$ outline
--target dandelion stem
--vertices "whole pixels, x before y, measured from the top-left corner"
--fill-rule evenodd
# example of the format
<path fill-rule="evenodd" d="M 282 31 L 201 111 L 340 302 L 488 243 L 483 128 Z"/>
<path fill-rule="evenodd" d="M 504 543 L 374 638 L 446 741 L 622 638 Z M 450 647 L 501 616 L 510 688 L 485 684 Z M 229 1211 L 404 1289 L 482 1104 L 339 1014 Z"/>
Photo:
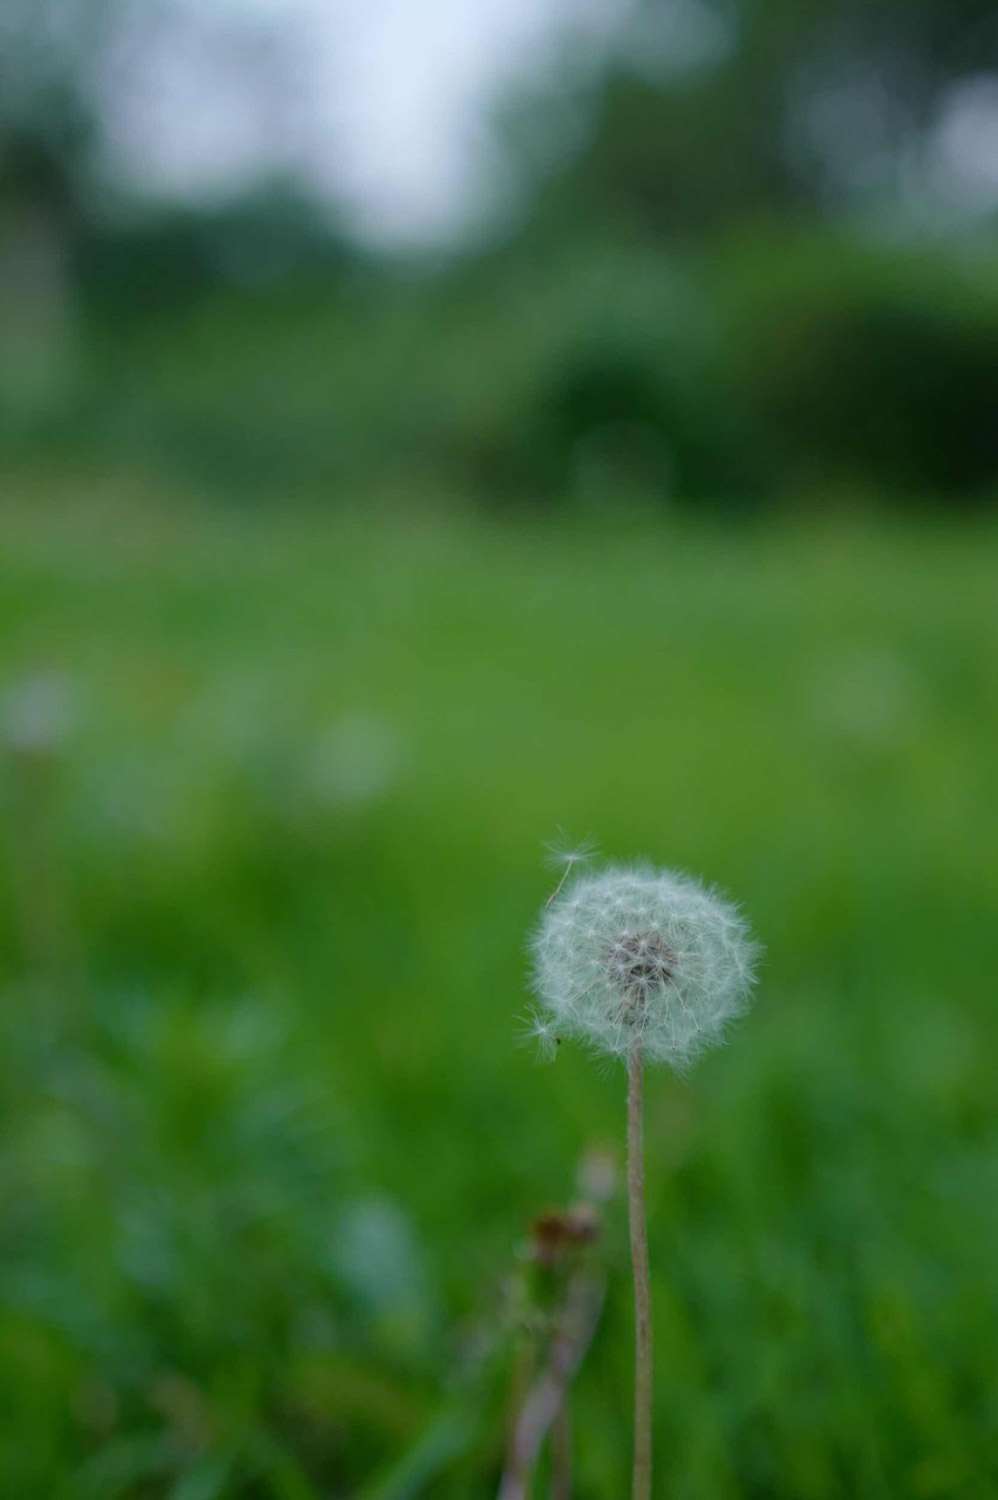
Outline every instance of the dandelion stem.
<path fill-rule="evenodd" d="M 545 904 L 548 908 L 560 893 L 573 867 L 575 861 L 570 859 L 565 861 L 565 866 L 558 884 L 548 897 Z"/>
<path fill-rule="evenodd" d="M 630 1240 L 634 1291 L 635 1327 L 634 1438 L 632 1500 L 650 1500 L 652 1467 L 652 1387 L 653 1365 L 650 1281 L 645 1202 L 643 1148 L 643 1052 L 640 1042 L 635 1042 L 630 1051 L 628 1069 L 627 1178 Z"/>

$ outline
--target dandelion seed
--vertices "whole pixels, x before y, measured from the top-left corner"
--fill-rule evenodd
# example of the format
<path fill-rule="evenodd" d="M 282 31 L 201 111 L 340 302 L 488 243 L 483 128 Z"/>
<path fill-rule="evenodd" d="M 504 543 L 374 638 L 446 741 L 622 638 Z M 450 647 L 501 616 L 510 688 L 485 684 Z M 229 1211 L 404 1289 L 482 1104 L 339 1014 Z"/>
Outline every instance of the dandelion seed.
<path fill-rule="evenodd" d="M 547 900 L 546 906 L 550 906 L 559 894 L 573 870 L 593 857 L 597 851 L 597 846 L 594 840 L 588 836 L 573 845 L 560 828 L 555 838 L 546 845 L 549 863 L 562 870 L 558 884 Z"/>
<path fill-rule="evenodd" d="M 549 1060 L 554 1057 L 558 1048 L 561 1044 L 561 1037 L 557 1032 L 553 1021 L 543 1016 L 539 1011 L 531 1010 L 522 1020 L 519 1030 L 519 1037 L 526 1044 L 535 1044 L 542 1059 Z"/>

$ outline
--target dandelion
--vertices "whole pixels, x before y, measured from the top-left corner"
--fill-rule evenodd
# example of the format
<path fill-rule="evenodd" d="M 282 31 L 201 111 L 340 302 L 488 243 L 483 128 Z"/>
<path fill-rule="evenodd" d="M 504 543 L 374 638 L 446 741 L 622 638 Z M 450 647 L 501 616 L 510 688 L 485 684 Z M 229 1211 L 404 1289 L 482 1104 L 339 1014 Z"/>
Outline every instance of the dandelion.
<path fill-rule="evenodd" d="M 685 1069 L 698 1053 L 721 1040 L 728 1023 L 744 1009 L 752 980 L 755 951 L 739 909 L 686 874 L 644 867 L 609 867 L 566 884 L 548 906 L 534 938 L 535 986 L 541 1006 L 539 1015 L 563 1035 L 579 1037 L 598 1053 L 627 1059 L 637 1047 L 647 1059 Z"/>
<path fill-rule="evenodd" d="M 563 882 L 545 907 L 533 940 L 534 984 L 540 1005 L 534 1026 L 541 1040 L 552 1033 L 580 1038 L 596 1053 L 625 1060 L 628 1068 L 628 1145 L 627 1176 L 636 1332 L 633 1500 L 651 1500 L 651 1461 L 652 1332 L 643 1168 L 643 1075 L 645 1058 L 684 1071 L 699 1053 L 722 1040 L 728 1024 L 747 1007 L 758 950 L 737 907 L 686 874 L 640 866 L 612 866 Z"/>

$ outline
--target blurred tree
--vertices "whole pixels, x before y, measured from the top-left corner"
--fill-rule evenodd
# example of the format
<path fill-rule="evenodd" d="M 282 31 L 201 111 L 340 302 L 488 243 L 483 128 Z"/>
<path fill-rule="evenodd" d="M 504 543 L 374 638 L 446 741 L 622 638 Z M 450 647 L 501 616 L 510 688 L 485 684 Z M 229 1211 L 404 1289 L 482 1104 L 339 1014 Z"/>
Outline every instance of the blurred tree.
<path fill-rule="evenodd" d="M 0 184 L 7 195 L 17 192 L 66 201 L 93 143 L 95 122 L 92 104 L 85 80 L 112 18 L 120 14 L 125 0 L 6 0 L 0 15 Z"/>
<path fill-rule="evenodd" d="M 856 267 L 829 224 L 863 209 L 884 216 L 909 206 L 945 229 L 935 146 L 968 85 L 998 99 L 998 12 L 984 0 L 637 0 L 600 69 L 566 55 L 561 88 L 544 72 L 543 97 L 511 101 L 505 113 L 508 152 L 536 200 L 521 234 L 441 277 L 399 278 L 373 257 L 359 278 L 338 273 L 360 258 L 295 175 L 302 61 L 276 9 L 179 5 L 173 0 L 0 0 L 0 435 L 168 456 L 214 485 L 339 487 L 390 466 L 497 498 L 571 496 L 598 503 L 694 496 L 744 499 L 790 486 L 821 488 L 831 477 L 903 492 L 991 494 L 998 479 L 991 418 L 998 375 L 989 348 L 996 315 L 985 269 L 935 263 L 899 290 L 903 255 Z M 223 120 L 233 100 L 249 100 L 250 136 L 274 148 L 240 194 L 216 184 L 186 208 L 150 198 L 152 139 L 134 130 L 128 102 L 154 91 L 159 68 L 185 70 L 188 43 L 200 64 L 190 97 L 207 94 Z M 804 281 L 794 279 L 807 239 L 824 242 Z M 401 402 L 385 396 L 418 359 L 420 372 Z M 770 225 L 761 255 L 744 247 L 758 225 Z M 73 311 L 84 302 L 87 333 L 74 340 Z M 128 145 L 114 167 L 108 143 Z"/>
<path fill-rule="evenodd" d="M 32 404 L 38 397 L 48 397 L 68 369 L 72 311 L 70 263 L 82 216 L 81 185 L 94 144 L 95 120 L 85 83 L 87 69 L 113 10 L 121 8 L 110 0 L 6 0 L 0 15 L 0 314 L 5 332 L 0 362 L 0 388 L 7 401 Z"/>
<path fill-rule="evenodd" d="M 136 5 L 135 0 L 4 0 L 0 12 L 0 311 L 6 338 L 0 356 L 0 388 L 7 408 L 50 398 L 70 370 L 74 312 L 81 292 L 103 317 L 131 319 L 139 309 L 155 311 L 225 281 L 258 283 L 342 261 L 345 241 L 290 174 L 263 173 L 235 192 L 217 193 L 194 206 L 149 197 L 141 182 L 109 169 L 105 123 L 102 113 L 102 80 L 108 72 L 126 74 L 134 52 L 156 55 L 157 24 L 187 24 L 169 4 Z M 244 69 L 271 115 L 281 115 L 294 91 L 294 50 L 280 45 L 279 29 L 237 15 L 212 18 L 212 40 Z"/>
<path fill-rule="evenodd" d="M 783 475 L 791 491 L 809 493 L 828 485 L 908 499 L 934 495 L 967 502 L 993 500 L 998 488 L 998 283 L 941 252 L 855 243 L 826 233 L 795 238 L 783 230 L 752 234 L 726 248 L 715 265 L 715 292 L 727 330 L 728 387 L 749 428 L 767 435 L 775 472 Z"/>
<path fill-rule="evenodd" d="M 759 213 L 823 214 L 840 202 L 854 203 L 871 197 L 888 207 L 910 182 L 928 134 L 937 122 L 950 90 L 971 76 L 998 69 L 998 10 L 987 0 L 840 0 L 833 7 L 821 0 L 644 0 L 625 35 L 601 90 L 594 132 L 539 202 L 537 224 L 558 233 L 558 225 L 591 221 L 654 237 L 702 234 Z"/>

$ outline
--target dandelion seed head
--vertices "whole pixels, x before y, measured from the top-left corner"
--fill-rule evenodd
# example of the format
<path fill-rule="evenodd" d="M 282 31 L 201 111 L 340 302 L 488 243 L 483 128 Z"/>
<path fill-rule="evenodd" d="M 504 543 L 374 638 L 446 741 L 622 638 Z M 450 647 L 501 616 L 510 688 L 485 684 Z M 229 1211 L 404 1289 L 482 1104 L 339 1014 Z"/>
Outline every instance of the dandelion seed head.
<path fill-rule="evenodd" d="M 641 866 L 610 866 L 598 872 L 582 874 L 567 883 L 545 909 L 533 938 L 534 984 L 539 1001 L 538 1024 L 549 1025 L 557 1034 L 581 1038 L 600 1054 L 625 1058 L 637 1044 L 648 1059 L 685 1069 L 701 1051 L 721 1041 L 727 1025 L 747 1007 L 759 951 L 737 906 L 684 873 Z"/>

